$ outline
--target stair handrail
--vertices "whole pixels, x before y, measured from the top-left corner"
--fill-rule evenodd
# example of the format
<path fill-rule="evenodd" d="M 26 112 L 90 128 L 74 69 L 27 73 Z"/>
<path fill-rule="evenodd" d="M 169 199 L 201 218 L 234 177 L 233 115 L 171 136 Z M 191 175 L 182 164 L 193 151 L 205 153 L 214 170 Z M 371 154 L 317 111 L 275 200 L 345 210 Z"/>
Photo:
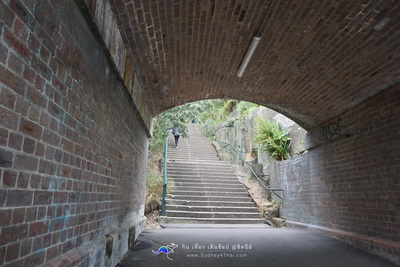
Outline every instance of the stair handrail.
<path fill-rule="evenodd" d="M 254 176 L 264 188 L 266 190 L 271 192 L 283 201 L 284 200 L 283 197 L 282 197 L 275 192 L 276 191 L 280 191 L 284 193 L 284 189 L 282 188 L 274 188 L 268 187 L 265 183 L 265 181 L 260 178 L 256 173 L 254 170 L 253 166 L 242 157 L 242 154 L 246 152 L 242 151 L 238 151 L 234 146 L 229 143 L 221 141 L 218 137 L 217 134 L 216 130 L 214 133 L 214 135 L 216 140 L 223 148 L 230 147 L 233 151 L 233 152 L 237 154 L 242 163 L 247 164 L 245 165 L 249 166 L 251 172 Z"/>
<path fill-rule="evenodd" d="M 167 185 L 168 181 L 167 168 L 167 161 L 168 143 L 168 132 L 165 139 L 164 149 L 163 162 L 163 192 L 162 196 L 161 213 L 162 216 L 165 216 L 166 208 L 166 203 Z"/>

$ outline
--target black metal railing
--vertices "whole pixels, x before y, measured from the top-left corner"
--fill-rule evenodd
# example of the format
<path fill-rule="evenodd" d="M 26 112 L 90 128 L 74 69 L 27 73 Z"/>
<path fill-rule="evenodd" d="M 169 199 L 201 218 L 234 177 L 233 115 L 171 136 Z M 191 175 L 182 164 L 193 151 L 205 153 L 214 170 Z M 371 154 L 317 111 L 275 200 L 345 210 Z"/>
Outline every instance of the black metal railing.
<path fill-rule="evenodd" d="M 264 188 L 266 190 L 273 193 L 275 195 L 282 200 L 284 199 L 283 197 L 276 193 L 277 192 L 282 192 L 283 196 L 284 194 L 284 189 L 282 188 L 272 188 L 268 186 L 264 180 L 260 178 L 258 174 L 255 171 L 252 165 L 243 158 L 242 154 L 246 153 L 242 151 L 239 151 L 233 146 L 229 143 L 221 141 L 218 137 L 216 133 L 214 136 L 215 136 L 216 140 L 220 145 L 222 147 L 232 155 L 232 153 L 237 155 L 240 160 L 242 165 L 245 164 L 248 166 L 251 172 L 258 181 Z M 230 150 L 231 152 L 228 151 Z"/>

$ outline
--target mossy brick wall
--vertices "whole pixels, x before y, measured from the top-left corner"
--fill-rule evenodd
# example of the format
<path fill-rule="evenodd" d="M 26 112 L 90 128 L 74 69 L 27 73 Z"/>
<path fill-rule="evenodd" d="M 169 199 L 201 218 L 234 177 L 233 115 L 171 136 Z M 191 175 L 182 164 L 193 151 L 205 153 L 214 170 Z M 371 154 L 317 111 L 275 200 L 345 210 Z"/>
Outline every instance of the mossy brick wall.
<path fill-rule="evenodd" d="M 267 169 L 271 177 L 272 187 L 278 187 L 282 186 L 285 190 L 285 201 L 282 207 L 282 216 L 289 220 L 330 229 L 333 234 L 348 242 L 400 264 L 400 178 L 400 86 L 396 85 L 334 119 L 308 132 L 306 143 L 308 153 L 280 163 L 275 163 Z M 324 137 L 329 137 L 329 133 L 339 133 L 334 125 L 340 125 L 340 134 L 350 134 L 349 137 L 335 135 L 328 141 L 323 141 Z"/>
<path fill-rule="evenodd" d="M 119 228 L 128 231 L 129 227 L 143 225 L 143 207 L 148 139 L 143 121 L 121 79 L 111 66 L 109 59 L 89 28 L 74 0 L 59 1 L 41 0 L 22 1 L 16 0 L 0 1 L 0 228 L 0 265 L 26 266 L 43 264 L 64 255 L 60 262 L 72 265 L 88 262 L 90 249 L 83 251 L 78 249 L 95 243 L 105 246 L 104 237 Z M 105 255 L 100 253 L 97 260 L 92 265 L 101 264 Z"/>

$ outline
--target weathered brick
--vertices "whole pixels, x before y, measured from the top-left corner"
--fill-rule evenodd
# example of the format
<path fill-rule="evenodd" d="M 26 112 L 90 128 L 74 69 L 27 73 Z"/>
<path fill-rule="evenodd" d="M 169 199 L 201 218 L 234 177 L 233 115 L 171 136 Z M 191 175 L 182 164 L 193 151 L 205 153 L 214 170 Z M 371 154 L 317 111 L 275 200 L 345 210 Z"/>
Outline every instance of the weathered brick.
<path fill-rule="evenodd" d="M 25 220 L 25 208 L 18 208 L 13 210 L 12 219 L 12 224 L 19 224 L 24 222 Z"/>
<path fill-rule="evenodd" d="M 31 239 L 26 239 L 28 240 L 23 240 L 21 243 L 20 253 L 20 257 L 23 257 L 31 253 L 32 243 Z"/>
<path fill-rule="evenodd" d="M 18 118 L 17 114 L 11 111 L 0 106 L 0 125 L 6 127 L 11 130 L 16 130 L 17 128 L 18 122 Z"/>
<path fill-rule="evenodd" d="M 33 54 L 37 54 L 39 52 L 40 44 L 41 43 L 39 39 L 33 34 L 29 34 L 28 46 L 32 52 Z"/>
<path fill-rule="evenodd" d="M 35 207 L 28 207 L 30 208 L 26 208 L 26 214 L 25 219 L 26 223 L 28 223 L 36 220 L 37 208 Z"/>
<path fill-rule="evenodd" d="M 23 118 L 22 117 L 19 126 L 19 130 L 23 133 L 28 135 L 36 139 L 40 140 L 42 135 L 42 128 L 37 124 L 35 122 L 29 121 Z"/>
<path fill-rule="evenodd" d="M 54 195 L 54 203 L 66 203 L 68 200 L 68 193 L 66 192 L 55 192 Z"/>
<path fill-rule="evenodd" d="M 10 109 L 14 109 L 16 101 L 16 95 L 12 93 L 9 90 L 3 89 L 0 92 L 0 104 Z"/>
<path fill-rule="evenodd" d="M 37 216 L 37 220 L 41 220 L 45 218 L 46 214 L 46 208 L 44 207 L 39 207 L 38 210 Z"/>
<path fill-rule="evenodd" d="M 27 92 L 26 99 L 36 106 L 40 108 L 45 109 L 47 108 L 47 103 L 48 101 L 40 91 L 35 88 L 37 87 L 32 87 L 28 86 L 27 88 Z"/>
<path fill-rule="evenodd" d="M 9 190 L 7 194 L 6 204 L 8 207 L 27 206 L 31 205 L 32 204 L 33 196 L 33 192 L 29 191 L 19 190 Z"/>
<path fill-rule="evenodd" d="M 7 170 L 3 172 L 3 183 L 5 187 L 15 187 L 17 179 L 17 177 L 18 173 L 14 171 L 9 171 Z"/>
<path fill-rule="evenodd" d="M 0 189 L 0 207 L 3 207 L 6 201 L 7 194 L 8 190 L 2 189 Z"/>
<path fill-rule="evenodd" d="M 47 205 L 52 203 L 53 197 L 53 193 L 48 191 L 35 191 L 34 195 L 34 199 L 33 204 L 36 205 Z"/>
<path fill-rule="evenodd" d="M 11 28 L 12 25 L 14 20 L 15 15 L 4 2 L 0 2 L 0 18 L 5 22 L 7 26 Z"/>
<path fill-rule="evenodd" d="M 52 115 L 60 120 L 63 120 L 65 115 L 64 115 L 65 113 L 62 108 L 61 108 L 52 102 L 49 102 L 48 106 L 48 110 L 51 115 L 52 113 Z"/>
<path fill-rule="evenodd" d="M 3 263 L 5 260 L 6 246 L 2 246 L 4 247 L 0 247 L 0 264 L 4 264 Z"/>
<path fill-rule="evenodd" d="M 43 157 L 45 152 L 45 145 L 43 143 L 37 142 L 36 144 L 35 155 L 41 157 Z"/>
<path fill-rule="evenodd" d="M 15 108 L 15 112 L 16 112 L 23 116 L 28 116 L 29 112 L 29 105 L 25 99 L 21 97 L 17 97 L 16 107 Z"/>
<path fill-rule="evenodd" d="M 46 149 L 45 154 L 45 158 L 51 160 L 55 159 L 54 158 L 55 152 L 55 148 L 51 146 L 47 146 Z"/>
<path fill-rule="evenodd" d="M 71 173 L 71 167 L 68 166 L 58 165 L 57 171 L 57 175 L 59 176 L 66 177 L 70 177 Z"/>
<path fill-rule="evenodd" d="M 61 150 L 57 149 L 55 151 L 54 160 L 59 163 L 60 162 L 62 161 L 62 157 L 63 153 Z"/>
<path fill-rule="evenodd" d="M 43 265 L 45 258 L 45 251 L 42 252 L 37 252 L 37 253 L 30 256 L 25 259 L 25 264 L 29 266 Z"/>
<path fill-rule="evenodd" d="M 23 77 L 26 81 L 32 84 L 34 83 L 35 79 L 35 75 L 36 75 L 33 69 L 27 66 L 24 67 Z"/>
<path fill-rule="evenodd" d="M 11 131 L 10 136 L 8 142 L 8 146 L 11 148 L 18 150 L 21 150 L 23 141 L 23 136 L 19 134 L 13 133 Z"/>
<path fill-rule="evenodd" d="M 42 92 L 44 92 L 46 87 L 46 83 L 45 79 L 41 76 L 39 75 L 35 75 L 35 80 L 34 85 L 36 90 Z"/>
<path fill-rule="evenodd" d="M 50 69 L 48 68 L 46 64 L 39 59 L 37 58 L 33 58 L 32 61 L 32 68 L 34 68 L 38 74 L 42 75 L 45 80 L 50 80 L 52 75 L 52 73 Z"/>
<path fill-rule="evenodd" d="M 48 144 L 56 146 L 59 146 L 60 142 L 60 137 L 55 133 L 47 129 L 45 129 L 43 133 L 43 140 L 45 140 Z"/>
<path fill-rule="evenodd" d="M 21 41 L 25 42 L 28 40 L 29 32 L 27 28 L 25 27 L 25 23 L 22 22 L 19 18 L 15 18 L 13 27 L 13 31 L 16 35 Z"/>
<path fill-rule="evenodd" d="M 11 0 L 9 5 L 10 5 L 11 10 L 19 16 L 19 18 L 21 18 L 25 24 L 29 24 L 33 19 L 30 13 L 26 8 L 22 2 L 18 0 Z"/>
<path fill-rule="evenodd" d="M 38 168 L 38 159 L 35 157 L 23 155 L 16 155 L 15 157 L 14 164 L 14 168 L 19 169 L 25 170 L 36 171 Z"/>
<path fill-rule="evenodd" d="M 14 156 L 12 152 L 7 151 L 0 148 L 0 167 L 11 167 L 14 159 Z"/>
<path fill-rule="evenodd" d="M 7 129 L 0 128 L 0 146 L 7 146 L 8 138 L 8 133 L 9 133 Z"/>
<path fill-rule="evenodd" d="M 17 259 L 19 255 L 20 249 L 20 243 L 17 243 L 7 246 L 6 255 L 6 261 L 11 261 Z"/>
<path fill-rule="evenodd" d="M 27 62 L 29 62 L 31 59 L 31 51 L 8 29 L 6 27 L 4 30 L 4 41 L 19 55 Z"/>
<path fill-rule="evenodd" d="M 1 43 L 0 44 L 0 63 L 6 64 L 5 63 L 7 59 L 8 55 L 8 53 L 9 53 L 7 48 Z"/>
<path fill-rule="evenodd" d="M 1 209 L 0 212 L 0 225 L 1 227 L 8 226 L 10 225 L 12 217 L 12 209 Z"/>
<path fill-rule="evenodd" d="M 51 37 L 45 32 L 43 28 L 39 27 L 38 26 L 35 30 L 36 33 L 38 38 L 41 40 L 42 40 L 42 45 L 44 45 L 51 55 L 54 55 L 56 50 L 56 46 Z"/>
<path fill-rule="evenodd" d="M 39 119 L 40 114 L 40 110 L 39 108 L 34 106 L 30 106 L 29 109 L 28 115 L 27 119 L 34 121 L 38 121 Z"/>
<path fill-rule="evenodd" d="M 19 75 L 21 75 L 21 74 L 23 70 L 24 65 L 22 60 L 13 53 L 9 53 L 7 61 L 7 65 L 9 69 L 13 71 L 15 73 Z"/>
<path fill-rule="evenodd" d="M 42 46 L 40 48 L 40 57 L 44 63 L 48 63 L 50 58 L 50 54 L 47 49 L 46 47 Z"/>
<path fill-rule="evenodd" d="M 18 176 L 18 178 L 17 187 L 21 189 L 24 188 L 28 188 L 30 181 L 30 174 L 24 173 L 25 172 L 20 172 Z"/>
<path fill-rule="evenodd" d="M 33 154 L 33 151 L 34 153 L 36 143 L 35 140 L 32 139 L 28 137 L 25 137 L 24 140 L 23 147 L 23 151 L 27 153 Z"/>
<path fill-rule="evenodd" d="M 44 234 L 48 232 L 48 224 L 44 222 L 35 222 L 29 225 L 29 227 L 28 236 L 31 237 L 40 235 Z M 35 249 L 34 247 L 33 249 Z"/>
<path fill-rule="evenodd" d="M 41 180 L 41 176 L 40 175 L 32 174 L 31 176 L 30 183 L 30 187 L 33 189 L 39 189 L 40 187 Z"/>

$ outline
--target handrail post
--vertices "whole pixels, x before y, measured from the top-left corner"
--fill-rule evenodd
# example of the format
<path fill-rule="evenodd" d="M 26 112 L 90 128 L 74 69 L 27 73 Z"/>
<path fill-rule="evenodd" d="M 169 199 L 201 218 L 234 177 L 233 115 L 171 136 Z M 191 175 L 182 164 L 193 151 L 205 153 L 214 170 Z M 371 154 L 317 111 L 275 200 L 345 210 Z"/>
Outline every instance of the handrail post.
<path fill-rule="evenodd" d="M 166 208 L 166 202 L 167 184 L 168 180 L 167 175 L 167 161 L 168 143 L 168 133 L 165 140 L 164 149 L 164 153 L 163 172 L 163 193 L 162 197 L 161 214 L 163 216 L 165 216 Z"/>

